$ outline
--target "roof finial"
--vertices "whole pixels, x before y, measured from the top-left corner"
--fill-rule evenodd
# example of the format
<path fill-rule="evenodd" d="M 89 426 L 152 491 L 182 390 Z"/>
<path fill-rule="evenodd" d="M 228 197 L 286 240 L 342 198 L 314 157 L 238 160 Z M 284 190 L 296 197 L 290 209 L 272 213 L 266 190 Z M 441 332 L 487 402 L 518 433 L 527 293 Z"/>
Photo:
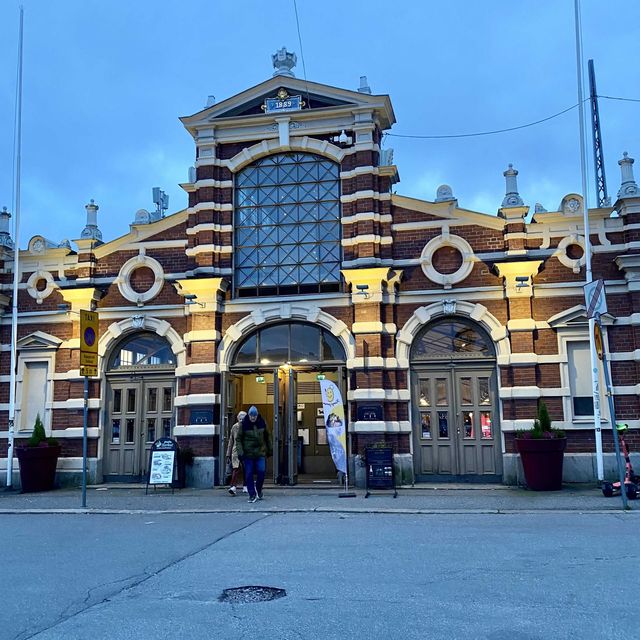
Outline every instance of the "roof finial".
<path fill-rule="evenodd" d="M 0 246 L 5 248 L 12 249 L 14 245 L 10 233 L 10 228 L 9 221 L 12 215 L 7 211 L 7 207 L 5 206 L 0 214 Z"/>
<path fill-rule="evenodd" d="M 634 159 L 629 157 L 627 152 L 625 151 L 622 159 L 617 162 L 621 168 L 621 186 L 618 192 L 618 198 L 631 197 L 636 197 L 640 195 L 640 190 L 634 178 L 633 167 Z"/>
<path fill-rule="evenodd" d="M 295 53 L 287 51 L 284 45 L 281 49 L 277 50 L 275 54 L 272 54 L 272 64 L 276 70 L 273 74 L 274 77 L 278 76 L 295 77 L 295 75 L 292 71 L 293 67 L 295 67 L 297 62 L 297 57 Z"/>
<path fill-rule="evenodd" d="M 502 208 L 517 207 L 524 206 L 524 203 L 518 192 L 517 179 L 518 171 L 514 169 L 512 164 L 509 164 L 507 170 L 503 174 L 506 180 L 506 194 L 502 202 Z"/>
<path fill-rule="evenodd" d="M 94 200 L 92 198 L 89 203 L 85 207 L 87 214 L 86 225 L 81 234 L 81 239 L 91 239 L 102 242 L 102 234 L 97 225 L 97 213 L 99 206 L 95 204 Z"/>

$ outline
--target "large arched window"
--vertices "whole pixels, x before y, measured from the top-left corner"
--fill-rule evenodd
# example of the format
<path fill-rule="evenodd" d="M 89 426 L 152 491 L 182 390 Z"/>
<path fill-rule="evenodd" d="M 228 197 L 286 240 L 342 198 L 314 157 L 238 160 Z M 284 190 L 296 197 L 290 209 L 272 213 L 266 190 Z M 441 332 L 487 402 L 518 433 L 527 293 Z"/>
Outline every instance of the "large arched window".
<path fill-rule="evenodd" d="M 153 333 L 141 332 L 128 337 L 121 341 L 110 357 L 108 369 L 112 371 L 121 369 L 140 368 L 146 369 L 175 367 L 176 359 L 167 340 Z"/>
<path fill-rule="evenodd" d="M 481 358 L 495 358 L 495 348 L 490 338 L 478 327 L 474 323 L 458 318 L 447 318 L 427 326 L 414 341 L 411 351 L 411 361 L 439 360 Z"/>
<path fill-rule="evenodd" d="M 234 256 L 235 292 L 239 296 L 278 295 L 305 293 L 331 292 L 339 290 L 341 253 L 339 165 L 328 159 L 307 153 L 282 153 L 263 158 L 243 169 L 236 175 L 235 202 L 235 233 Z"/>
<path fill-rule="evenodd" d="M 303 323 L 294 322 L 271 325 L 259 329 L 247 337 L 235 352 L 233 360 L 233 365 L 249 365 L 276 366 L 287 363 L 296 364 L 340 363 L 345 361 L 345 352 L 339 340 L 331 333 L 320 327 Z"/>

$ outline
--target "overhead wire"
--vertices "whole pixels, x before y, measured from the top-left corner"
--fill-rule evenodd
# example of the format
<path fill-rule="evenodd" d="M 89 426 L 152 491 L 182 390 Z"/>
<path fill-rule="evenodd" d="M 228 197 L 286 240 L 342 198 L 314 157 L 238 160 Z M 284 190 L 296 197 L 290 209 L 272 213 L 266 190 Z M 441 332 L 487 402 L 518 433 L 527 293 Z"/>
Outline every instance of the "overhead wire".
<path fill-rule="evenodd" d="M 460 134 L 434 135 L 423 135 L 384 133 L 385 136 L 401 138 L 422 139 L 448 139 L 476 137 L 499 134 L 518 130 L 538 125 L 558 117 L 578 107 L 577 103 L 561 111 L 547 117 L 525 124 L 512 127 L 495 130 Z M 635 102 L 640 102 L 640 99 L 606 96 L 599 96 L 599 98 Z M 585 98 L 583 102 L 590 100 L 590 98 Z"/>
<path fill-rule="evenodd" d="M 303 50 L 299 18 L 296 0 L 293 0 L 296 21 L 298 37 L 302 62 L 305 85 L 307 100 L 307 107 L 311 109 L 306 69 L 305 60 Z"/>

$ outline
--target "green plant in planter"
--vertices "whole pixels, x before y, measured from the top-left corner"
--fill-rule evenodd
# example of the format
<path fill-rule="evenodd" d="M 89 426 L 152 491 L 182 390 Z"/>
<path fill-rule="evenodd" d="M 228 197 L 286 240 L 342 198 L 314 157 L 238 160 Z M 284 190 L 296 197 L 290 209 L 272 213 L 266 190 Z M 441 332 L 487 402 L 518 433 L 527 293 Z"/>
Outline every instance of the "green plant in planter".
<path fill-rule="evenodd" d="M 27 447 L 52 446 L 58 446 L 58 441 L 54 438 L 47 438 L 44 427 L 39 414 L 38 413 L 34 426 L 33 432 L 26 444 Z"/>
<path fill-rule="evenodd" d="M 566 436 L 564 431 L 552 427 L 547 407 L 544 402 L 540 402 L 538 409 L 538 414 L 532 429 L 515 431 L 515 445 L 521 459 L 527 486 L 531 489 L 541 491 L 558 490 L 562 488 L 563 453 L 566 447 Z"/>
<path fill-rule="evenodd" d="M 539 404 L 537 417 L 534 421 L 533 429 L 516 430 L 515 435 L 516 439 L 550 439 L 565 438 L 567 434 L 562 430 L 551 427 L 551 420 L 546 403 L 543 401 Z"/>

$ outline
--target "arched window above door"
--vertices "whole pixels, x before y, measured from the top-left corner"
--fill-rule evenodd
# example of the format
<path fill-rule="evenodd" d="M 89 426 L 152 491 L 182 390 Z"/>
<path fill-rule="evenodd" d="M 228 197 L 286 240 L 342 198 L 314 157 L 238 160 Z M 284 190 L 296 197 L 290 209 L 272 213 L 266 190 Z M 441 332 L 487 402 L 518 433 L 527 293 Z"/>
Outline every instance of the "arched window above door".
<path fill-rule="evenodd" d="M 320 363 L 336 363 L 345 361 L 345 352 L 340 342 L 334 335 L 322 328 L 309 324 L 295 322 L 277 324 L 264 327 L 249 335 L 236 351 L 233 360 L 233 365 L 276 366 L 287 363 L 293 364 Z"/>
<path fill-rule="evenodd" d="M 414 340 L 411 351 L 411 361 L 420 361 L 452 359 L 495 358 L 495 348 L 489 336 L 472 322 L 456 318 L 447 318 L 427 326 Z"/>
<path fill-rule="evenodd" d="M 164 368 L 176 366 L 176 358 L 167 339 L 152 333 L 144 332 L 133 334 L 119 343 L 112 354 L 109 363 L 108 370 L 115 370 L 133 368 Z"/>

